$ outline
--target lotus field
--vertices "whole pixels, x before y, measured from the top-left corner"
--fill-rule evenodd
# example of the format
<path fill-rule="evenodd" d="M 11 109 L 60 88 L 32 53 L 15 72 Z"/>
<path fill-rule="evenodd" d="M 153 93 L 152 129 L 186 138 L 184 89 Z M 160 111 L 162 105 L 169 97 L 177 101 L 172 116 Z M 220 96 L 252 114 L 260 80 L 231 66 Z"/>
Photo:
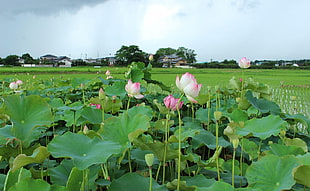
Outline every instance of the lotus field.
<path fill-rule="evenodd" d="M 83 78 L 53 78 L 46 80 L 33 79 L 27 82 L 20 81 L 16 75 L 14 79 L 3 80 L 0 89 L 0 145 L 1 168 L 0 179 L 0 189 L 7 191 L 27 190 L 36 191 L 94 191 L 98 190 L 121 191 L 164 191 L 171 190 L 194 191 L 234 191 L 248 191 L 310 190 L 310 123 L 308 109 L 298 102 L 298 98 L 289 95 L 284 99 L 286 92 L 270 89 L 267 85 L 246 77 L 249 61 L 244 57 L 239 63 L 242 76 L 232 76 L 225 87 L 201 84 L 189 71 L 174 77 L 174 87 L 168 87 L 160 81 L 152 79 L 151 66 L 143 63 L 132 63 L 125 74 L 125 78 L 116 78 L 108 71 L 96 81 Z"/>

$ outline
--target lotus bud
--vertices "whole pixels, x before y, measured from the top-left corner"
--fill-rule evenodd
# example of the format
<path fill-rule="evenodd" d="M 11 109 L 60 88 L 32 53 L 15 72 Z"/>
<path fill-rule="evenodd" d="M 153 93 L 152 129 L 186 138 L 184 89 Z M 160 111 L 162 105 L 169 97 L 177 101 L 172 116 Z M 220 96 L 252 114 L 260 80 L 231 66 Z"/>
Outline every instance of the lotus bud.
<path fill-rule="evenodd" d="M 237 149 L 239 143 L 239 139 L 232 139 L 231 141 L 234 149 Z"/>
<path fill-rule="evenodd" d="M 87 126 L 85 125 L 83 129 L 83 132 L 86 136 L 89 132 L 89 130 Z"/>
<path fill-rule="evenodd" d="M 214 116 L 217 121 L 221 119 L 220 118 L 222 117 L 222 112 L 218 111 L 215 111 L 214 114 Z"/>
<path fill-rule="evenodd" d="M 285 130 L 281 130 L 280 133 L 280 137 L 284 138 L 286 134 L 286 131 Z"/>
<path fill-rule="evenodd" d="M 146 154 L 145 156 L 145 160 L 148 167 L 151 167 L 153 165 L 154 159 L 154 154 Z"/>
<path fill-rule="evenodd" d="M 153 61 L 153 58 L 154 60 L 152 53 L 149 57 L 149 61 Z"/>
<path fill-rule="evenodd" d="M 104 100 L 105 98 L 105 93 L 102 88 L 100 88 L 99 93 L 99 98 L 100 100 Z"/>

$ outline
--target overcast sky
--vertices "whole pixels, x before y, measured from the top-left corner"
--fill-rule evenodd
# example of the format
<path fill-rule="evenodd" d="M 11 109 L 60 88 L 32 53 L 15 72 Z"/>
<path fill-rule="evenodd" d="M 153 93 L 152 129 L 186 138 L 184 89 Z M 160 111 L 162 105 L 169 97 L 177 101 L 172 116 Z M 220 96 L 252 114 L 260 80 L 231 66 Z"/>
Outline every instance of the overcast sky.
<path fill-rule="evenodd" d="M 4 58 L 8 55 L 15 54 L 20 56 L 24 53 L 28 53 L 36 58 L 45 54 L 64 55 L 74 58 L 93 58 L 113 55 L 123 45 L 138 45 L 143 52 L 154 53 L 160 48 L 172 48 L 185 47 L 195 50 L 198 62 L 210 61 L 211 59 L 221 61 L 225 59 L 233 59 L 237 60 L 245 56 L 251 60 L 262 59 L 310 59 L 310 0 L 178 0 L 1 0 L 0 22 L 1 26 L 0 35 L 0 57 Z"/>

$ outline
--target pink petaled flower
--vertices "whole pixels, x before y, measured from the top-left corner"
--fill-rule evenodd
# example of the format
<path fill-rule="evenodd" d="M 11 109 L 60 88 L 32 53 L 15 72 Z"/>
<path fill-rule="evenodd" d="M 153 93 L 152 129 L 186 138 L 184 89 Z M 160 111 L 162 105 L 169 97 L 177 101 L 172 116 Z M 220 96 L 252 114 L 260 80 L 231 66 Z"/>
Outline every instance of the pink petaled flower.
<path fill-rule="evenodd" d="M 153 59 L 154 59 L 152 54 L 150 55 L 149 56 L 149 61 L 153 61 Z"/>
<path fill-rule="evenodd" d="M 99 104 L 90 104 L 91 106 L 95 106 L 97 110 L 98 109 L 101 109 L 101 105 Z"/>
<path fill-rule="evenodd" d="M 193 103 L 197 103 L 197 102 L 194 98 L 198 96 L 201 88 L 202 86 L 202 84 L 198 84 L 194 76 L 194 75 L 191 74 L 187 72 L 186 73 L 182 75 L 181 80 L 178 75 L 176 78 L 176 86 L 185 94 L 189 101 Z"/>
<path fill-rule="evenodd" d="M 9 84 L 9 88 L 13 90 L 17 89 L 18 88 L 18 84 L 16 82 L 12 82 Z"/>
<path fill-rule="evenodd" d="M 168 96 L 164 98 L 164 103 L 167 108 L 171 110 L 175 111 L 179 109 L 183 106 L 183 101 L 178 101 L 181 99 L 179 98 L 175 98 L 171 95 Z"/>
<path fill-rule="evenodd" d="M 108 76 L 111 75 L 110 71 L 108 69 L 105 74 Z"/>
<path fill-rule="evenodd" d="M 250 59 L 249 61 L 246 57 L 242 57 L 244 58 L 241 58 L 238 64 L 240 68 L 249 68 L 250 66 Z"/>
<path fill-rule="evenodd" d="M 23 84 L 22 80 L 18 80 L 17 79 L 16 84 L 19 85 Z"/>
<path fill-rule="evenodd" d="M 125 88 L 125 89 L 127 92 L 129 97 L 134 97 L 138 99 L 140 99 L 144 97 L 141 93 L 140 95 L 140 84 L 139 82 L 133 83 L 132 82 L 129 78 L 127 85 L 126 83 Z"/>

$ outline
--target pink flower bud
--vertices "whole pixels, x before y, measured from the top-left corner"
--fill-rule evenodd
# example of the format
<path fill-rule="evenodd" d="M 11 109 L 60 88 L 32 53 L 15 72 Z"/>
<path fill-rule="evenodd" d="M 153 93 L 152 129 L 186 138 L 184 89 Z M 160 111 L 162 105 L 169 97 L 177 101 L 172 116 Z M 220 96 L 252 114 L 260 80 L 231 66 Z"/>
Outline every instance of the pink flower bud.
<path fill-rule="evenodd" d="M 20 85 L 24 83 L 20 80 L 17 80 L 16 83 L 18 85 Z"/>
<path fill-rule="evenodd" d="M 168 96 L 164 98 L 164 103 L 166 107 L 167 108 L 171 110 L 175 111 L 179 109 L 183 106 L 183 101 L 180 101 L 180 98 L 175 98 L 171 95 Z"/>

